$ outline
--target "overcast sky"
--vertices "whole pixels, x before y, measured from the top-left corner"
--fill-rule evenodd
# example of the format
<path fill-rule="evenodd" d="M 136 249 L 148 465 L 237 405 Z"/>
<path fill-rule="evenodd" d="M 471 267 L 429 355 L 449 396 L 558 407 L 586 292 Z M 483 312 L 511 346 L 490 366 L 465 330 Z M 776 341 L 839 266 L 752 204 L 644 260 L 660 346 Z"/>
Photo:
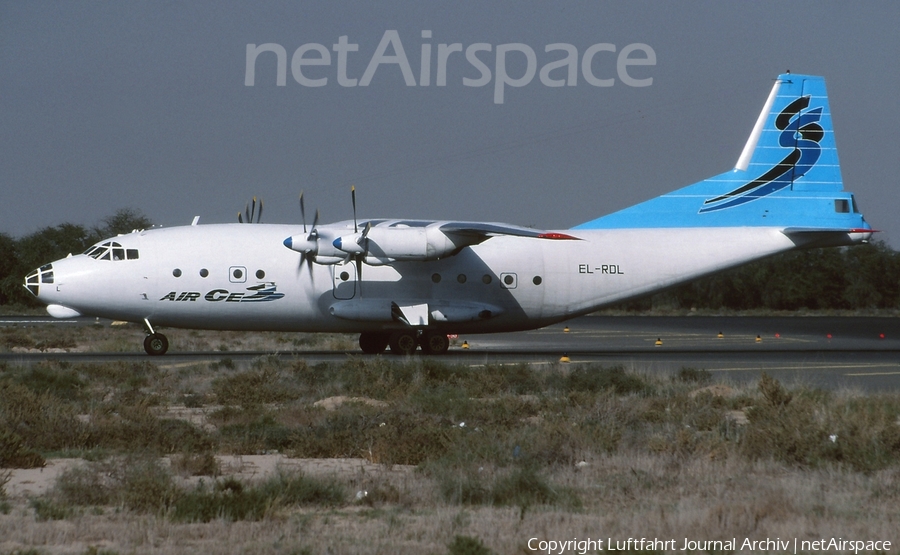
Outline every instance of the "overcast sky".
<path fill-rule="evenodd" d="M 897 177 L 900 173 L 900 2 L 520 2 L 341 2 L 78 2 L 0 1 L 0 231 L 18 236 L 64 222 L 93 225 L 123 207 L 137 208 L 160 225 L 233 221 L 254 194 L 265 201 L 264 222 L 300 222 L 297 195 L 304 189 L 309 219 L 317 206 L 324 222 L 351 218 L 350 184 L 357 187 L 360 216 L 499 221 L 548 229 L 567 228 L 733 168 L 776 76 L 785 70 L 826 76 L 845 185 L 881 238 L 900 248 Z M 497 49 L 507 44 L 523 44 L 535 52 L 537 73 L 525 86 L 497 88 Z M 567 67 L 552 70 L 541 80 L 541 67 L 566 55 L 564 50 L 545 52 L 547 44 L 572 44 L 579 60 L 573 86 L 547 86 L 569 78 Z M 285 85 L 280 87 L 275 53 L 259 53 L 252 87 L 247 85 L 247 45 L 276 44 L 286 51 Z M 648 45 L 656 64 L 617 67 L 618 56 L 632 44 Z M 394 46 L 400 43 L 410 67 L 386 62 L 367 72 L 381 42 L 395 37 L 384 58 L 397 60 Z M 505 56 L 509 81 L 524 75 L 526 55 L 516 46 Z M 438 87 L 440 46 L 458 44 L 463 51 L 446 53 L 445 85 Z M 465 51 L 478 42 L 492 49 L 473 52 L 491 73 L 487 82 Z M 595 49 L 590 77 L 583 73 L 580 60 L 593 44 L 613 44 Z M 421 75 L 423 44 L 430 52 L 427 76 Z M 325 50 L 329 65 L 311 65 Z M 628 86 L 628 78 L 653 83 L 648 86 Z M 646 58 L 646 50 L 637 50 L 628 59 Z M 316 87 L 299 84 L 298 78 L 323 84 Z"/>

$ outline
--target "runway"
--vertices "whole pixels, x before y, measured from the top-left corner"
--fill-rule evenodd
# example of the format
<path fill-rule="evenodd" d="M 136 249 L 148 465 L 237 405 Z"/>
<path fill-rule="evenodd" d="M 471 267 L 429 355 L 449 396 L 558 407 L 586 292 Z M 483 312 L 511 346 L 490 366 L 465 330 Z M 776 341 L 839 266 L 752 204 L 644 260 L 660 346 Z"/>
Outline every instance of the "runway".
<path fill-rule="evenodd" d="M 648 373 L 674 373 L 683 367 L 706 369 L 716 378 L 737 382 L 756 381 L 763 370 L 785 383 L 802 383 L 827 389 L 852 388 L 873 392 L 900 390 L 900 318 L 878 317 L 727 317 L 588 316 L 546 328 L 527 332 L 464 336 L 455 339 L 449 353 L 439 358 L 442 362 L 472 366 L 521 364 L 544 365 L 558 364 L 563 354 L 568 355 L 572 365 L 592 363 L 616 365 Z M 15 365 L 51 359 L 78 363 L 118 360 L 148 361 L 148 357 L 136 348 L 135 353 L 0 353 L 0 361 Z M 182 352 L 174 344 L 169 354 L 152 360 L 158 366 L 177 368 L 217 361 L 227 357 L 238 364 L 269 353 L 240 351 Z M 354 351 L 286 351 L 273 354 L 286 358 L 302 358 L 312 363 L 343 361 L 352 356 L 366 356 Z M 0 317 L 0 326 L 61 325 L 65 326 L 94 325 L 95 320 L 54 321 L 40 317 L 16 318 Z"/>

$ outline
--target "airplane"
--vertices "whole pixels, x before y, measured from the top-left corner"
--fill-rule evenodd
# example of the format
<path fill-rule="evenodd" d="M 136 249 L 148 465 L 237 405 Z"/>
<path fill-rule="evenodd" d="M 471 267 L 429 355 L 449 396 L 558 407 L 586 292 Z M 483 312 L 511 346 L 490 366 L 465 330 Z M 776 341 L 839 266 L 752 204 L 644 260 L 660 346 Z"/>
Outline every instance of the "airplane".
<path fill-rule="evenodd" d="M 565 230 L 540 230 L 500 223 L 390 219 L 357 220 L 355 190 L 351 190 L 354 219 L 331 224 L 307 226 L 302 192 L 300 198 L 301 224 L 259 224 L 255 202 L 244 223 L 197 225 L 139 230 L 99 242 L 81 253 L 42 266 L 26 276 L 24 285 L 57 318 L 93 316 L 144 324 L 144 348 L 149 355 L 164 355 L 170 345 L 158 327 L 228 330 L 358 333 L 361 351 L 370 355 L 386 351 L 409 356 L 420 347 L 425 354 L 443 354 L 449 349 L 448 334 L 476 334 L 537 329 L 791 249 L 854 245 L 868 240 L 874 231 L 859 211 L 853 194 L 844 192 L 824 78 L 787 72 L 778 77 L 733 170 Z"/>

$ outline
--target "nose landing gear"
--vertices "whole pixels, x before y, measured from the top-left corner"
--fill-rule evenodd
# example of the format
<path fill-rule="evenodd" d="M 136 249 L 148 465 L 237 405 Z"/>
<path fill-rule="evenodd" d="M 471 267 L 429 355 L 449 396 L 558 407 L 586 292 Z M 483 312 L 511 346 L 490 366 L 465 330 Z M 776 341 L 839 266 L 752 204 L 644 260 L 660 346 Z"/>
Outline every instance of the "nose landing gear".
<path fill-rule="evenodd" d="M 146 336 L 143 343 L 144 348 L 148 355 L 155 356 L 159 356 L 165 354 L 168 349 L 168 341 L 165 335 L 158 333 L 153 333 Z"/>
<path fill-rule="evenodd" d="M 145 325 L 145 330 L 147 333 L 143 343 L 144 348 L 147 354 L 151 356 L 159 356 L 163 355 L 167 352 L 169 345 L 167 337 L 160 333 L 155 332 L 148 319 L 146 317 L 143 321 Z"/>

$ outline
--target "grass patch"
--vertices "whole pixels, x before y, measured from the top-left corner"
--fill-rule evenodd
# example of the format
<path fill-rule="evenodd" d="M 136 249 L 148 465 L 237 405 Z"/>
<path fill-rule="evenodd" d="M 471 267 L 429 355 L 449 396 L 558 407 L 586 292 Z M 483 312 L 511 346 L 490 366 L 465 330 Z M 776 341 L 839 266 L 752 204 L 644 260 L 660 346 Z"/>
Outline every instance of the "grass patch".
<path fill-rule="evenodd" d="M 45 463 L 44 457 L 39 453 L 28 447 L 20 436 L 8 429 L 0 429 L 0 468 L 36 468 L 43 467 Z"/>
<path fill-rule="evenodd" d="M 76 466 L 63 472 L 57 479 L 49 498 L 65 507 L 78 506 L 95 506 L 114 505 L 138 512 L 161 512 L 168 508 L 179 493 L 175 486 L 170 470 L 152 455 L 113 458 L 103 461 Z"/>
<path fill-rule="evenodd" d="M 460 535 L 456 535 L 453 540 L 447 546 L 449 555 L 492 555 L 494 552 L 485 546 L 479 538 Z"/>
<path fill-rule="evenodd" d="M 509 471 L 488 477 L 484 471 L 460 472 L 443 476 L 439 481 L 441 493 L 445 500 L 454 504 L 516 506 L 523 510 L 536 505 L 552 505 L 576 508 L 581 507 L 581 501 L 577 493 L 569 488 L 552 484 L 531 465 L 517 466 Z"/>
<path fill-rule="evenodd" d="M 181 493 L 174 502 L 170 515 L 173 520 L 181 522 L 208 522 L 215 519 L 224 519 L 229 521 L 250 520 L 260 520 L 277 512 L 286 507 L 305 505 L 333 506 L 343 503 L 346 497 L 343 487 L 333 480 L 322 480 L 311 478 L 299 473 L 280 472 L 259 484 L 249 484 L 233 478 L 218 481 L 211 485 L 202 483 L 192 490 Z"/>

